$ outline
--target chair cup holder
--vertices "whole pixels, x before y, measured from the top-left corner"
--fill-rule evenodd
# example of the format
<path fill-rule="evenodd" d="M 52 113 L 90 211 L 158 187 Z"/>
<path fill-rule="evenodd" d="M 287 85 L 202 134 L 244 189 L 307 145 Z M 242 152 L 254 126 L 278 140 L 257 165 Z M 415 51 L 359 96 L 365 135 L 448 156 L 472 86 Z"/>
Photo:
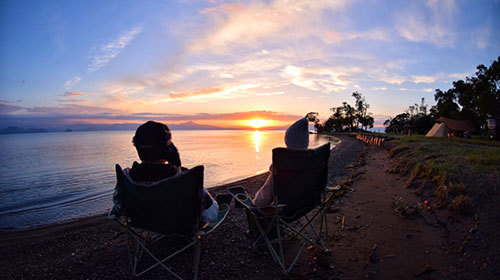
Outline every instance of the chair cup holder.
<path fill-rule="evenodd" d="M 245 202 L 250 199 L 249 198 L 247 194 L 243 193 L 240 193 L 236 194 L 236 204 L 235 204 L 237 208 L 241 208 L 245 207 L 241 204 L 241 202 Z"/>
<path fill-rule="evenodd" d="M 219 207 L 219 212 L 223 212 L 227 210 L 228 208 L 228 204 L 220 204 Z"/>

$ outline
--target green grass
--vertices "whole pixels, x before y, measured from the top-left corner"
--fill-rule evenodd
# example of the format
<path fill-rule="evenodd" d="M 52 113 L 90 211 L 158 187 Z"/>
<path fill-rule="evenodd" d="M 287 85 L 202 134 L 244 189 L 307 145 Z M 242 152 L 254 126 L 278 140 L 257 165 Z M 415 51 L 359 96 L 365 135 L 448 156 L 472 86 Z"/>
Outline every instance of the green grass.
<path fill-rule="evenodd" d="M 469 144 L 496 147 L 500 147 L 500 141 L 487 140 L 478 136 L 475 136 L 470 139 L 461 138 L 455 137 L 451 138 L 445 137 L 427 137 L 424 135 L 413 135 L 409 138 L 407 135 L 397 134 L 385 134 L 389 137 L 394 137 L 397 139 L 401 139 L 405 141 L 410 141 L 414 139 L 418 140 L 419 139 L 430 139 L 434 141 L 438 141 L 448 143 L 452 142 L 453 143 Z"/>
<path fill-rule="evenodd" d="M 395 159 L 394 164 L 390 171 L 404 176 L 408 175 L 407 186 L 412 186 L 416 181 L 425 182 L 430 181 L 436 184 L 435 194 L 437 201 L 444 206 L 449 205 L 454 212 L 463 214 L 468 212 L 471 205 L 471 201 L 468 196 L 481 196 L 487 193 L 487 189 L 499 184 L 500 172 L 500 148 L 488 142 L 487 146 L 480 140 L 474 139 L 470 140 L 464 139 L 433 138 L 422 136 L 397 136 L 395 140 L 391 141 L 395 144 L 389 152 Z"/>
<path fill-rule="evenodd" d="M 397 144 L 389 153 L 393 155 L 400 154 L 397 163 L 405 174 L 411 172 L 414 168 L 419 169 L 417 173 L 425 177 L 430 178 L 438 177 L 439 183 L 468 181 L 468 177 L 476 177 L 476 175 L 486 174 L 500 171 L 500 149 L 496 147 L 483 145 L 479 145 L 465 141 L 456 141 L 445 138 L 431 138 L 423 136 L 406 136 L 397 138 L 393 142 Z"/>

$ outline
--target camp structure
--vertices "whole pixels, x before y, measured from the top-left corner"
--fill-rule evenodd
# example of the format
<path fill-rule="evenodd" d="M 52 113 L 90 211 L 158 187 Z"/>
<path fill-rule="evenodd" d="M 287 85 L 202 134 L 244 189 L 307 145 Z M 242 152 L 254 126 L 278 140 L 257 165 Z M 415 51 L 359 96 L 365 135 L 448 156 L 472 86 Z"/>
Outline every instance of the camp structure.
<path fill-rule="evenodd" d="M 432 137 L 444 137 L 450 132 L 454 133 L 457 132 L 464 132 L 468 131 L 470 132 L 475 130 L 472 124 L 469 120 L 458 120 L 442 117 L 440 117 L 431 129 L 425 136 Z"/>
<path fill-rule="evenodd" d="M 445 124 L 443 123 L 435 123 L 433 127 L 429 131 L 426 135 L 428 137 L 445 137 L 447 134 L 448 130 Z"/>

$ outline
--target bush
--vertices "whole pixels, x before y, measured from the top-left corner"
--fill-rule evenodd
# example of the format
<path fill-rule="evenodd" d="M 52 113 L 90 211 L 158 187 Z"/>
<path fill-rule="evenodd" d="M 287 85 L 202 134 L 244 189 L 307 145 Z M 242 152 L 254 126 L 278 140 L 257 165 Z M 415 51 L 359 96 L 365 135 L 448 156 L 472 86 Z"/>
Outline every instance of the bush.
<path fill-rule="evenodd" d="M 470 199 L 466 196 L 464 195 L 460 195 L 455 198 L 452 201 L 449 207 L 451 211 L 452 211 L 456 214 L 463 215 L 471 212 L 472 208 L 472 203 Z"/>
<path fill-rule="evenodd" d="M 408 150 L 409 148 L 409 146 L 405 145 L 399 145 L 395 147 L 390 151 L 390 156 L 391 158 L 400 153 L 403 151 Z"/>

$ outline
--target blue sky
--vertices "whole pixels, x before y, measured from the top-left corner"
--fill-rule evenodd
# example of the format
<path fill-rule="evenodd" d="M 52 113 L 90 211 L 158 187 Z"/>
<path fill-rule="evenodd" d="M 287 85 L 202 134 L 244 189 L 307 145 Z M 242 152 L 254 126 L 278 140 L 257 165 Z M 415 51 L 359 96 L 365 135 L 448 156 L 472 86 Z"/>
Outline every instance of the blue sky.
<path fill-rule="evenodd" d="M 453 81 L 473 75 L 478 64 L 489 66 L 500 54 L 500 1 L 419 0 L 415 1 L 300 1 L 279 0 L 275 1 L 0 1 L 0 54 L 2 63 L 0 69 L 0 125 L 52 126 L 76 123 L 109 123 L 140 122 L 151 119 L 174 123 L 188 121 L 225 126 L 235 126 L 250 118 L 272 119 L 275 124 L 287 124 L 311 111 L 318 111 L 322 120 L 331 115 L 329 109 L 347 101 L 352 103 L 351 93 L 358 90 L 365 96 L 378 125 L 424 97 L 429 105 L 434 105 L 434 89 L 448 89 Z"/>

